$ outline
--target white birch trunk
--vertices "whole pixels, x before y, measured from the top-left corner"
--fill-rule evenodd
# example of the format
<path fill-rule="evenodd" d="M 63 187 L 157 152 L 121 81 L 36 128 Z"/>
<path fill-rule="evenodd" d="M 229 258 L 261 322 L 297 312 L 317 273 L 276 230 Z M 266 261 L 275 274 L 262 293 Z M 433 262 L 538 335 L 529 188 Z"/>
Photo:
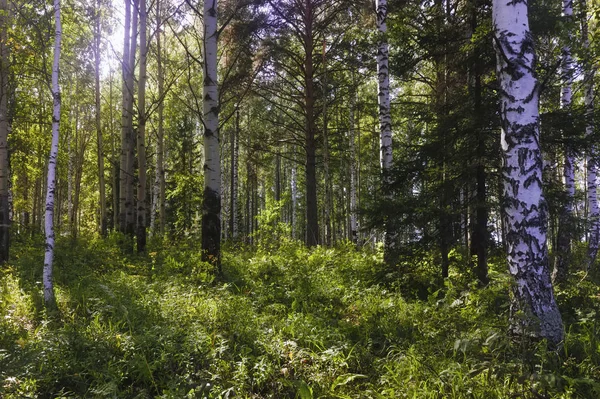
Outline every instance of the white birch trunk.
<path fill-rule="evenodd" d="M 221 270 L 220 267 L 221 191 L 220 151 L 219 142 L 219 109 L 217 65 L 217 41 L 218 37 L 217 20 L 217 0 L 205 0 L 203 12 L 204 24 L 204 31 L 203 98 L 204 142 L 204 193 L 202 227 L 202 240 L 203 260 L 211 263 L 217 267 L 218 274 Z"/>
<path fill-rule="evenodd" d="M 135 231 L 134 187 L 135 181 L 134 176 L 135 152 L 133 123 L 135 88 L 135 71 L 138 28 L 138 14 L 139 0 L 132 0 L 133 5 L 132 10 L 131 35 L 129 54 L 127 82 L 128 95 L 127 99 L 128 101 L 126 110 L 127 122 L 126 140 L 125 147 L 126 164 L 125 173 L 125 232 L 128 236 L 126 244 L 129 252 L 133 251 L 133 238 Z"/>
<path fill-rule="evenodd" d="M 47 182 L 45 223 L 46 248 L 45 252 L 43 274 L 43 282 L 44 300 L 47 307 L 53 309 L 56 305 L 53 283 L 53 259 L 55 242 L 54 223 L 54 202 L 56 182 L 56 166 L 58 153 L 61 100 L 59 81 L 59 65 L 61 46 L 62 31 L 61 22 L 61 8 L 60 0 L 54 0 L 55 34 L 54 52 L 52 72 L 52 86 L 53 106 L 52 129 L 52 137 L 50 154 L 48 163 Z"/>
<path fill-rule="evenodd" d="M 564 337 L 562 321 L 553 293 L 550 277 L 546 237 L 547 227 L 547 207 L 542 190 L 542 157 L 539 145 L 539 89 L 537 80 L 534 75 L 534 62 L 535 58 L 534 43 L 529 30 L 527 2 L 507 2 L 503 0 L 493 0 L 493 28 L 497 58 L 497 72 L 500 90 L 502 136 L 501 141 L 503 164 L 502 170 L 503 182 L 502 207 L 506 230 L 507 259 L 510 273 L 514 278 L 514 310 L 522 310 L 526 318 L 514 317 L 512 329 L 518 334 L 529 334 L 547 339 L 552 345 L 558 345 Z"/>
<path fill-rule="evenodd" d="M 121 127 L 121 150 L 119 166 L 119 232 L 126 233 L 126 204 L 127 164 L 128 138 L 130 134 L 130 114 L 129 109 L 130 97 L 133 92 L 133 88 L 129 85 L 130 65 L 129 66 L 130 58 L 129 54 L 130 50 L 131 10 L 130 0 L 124 0 L 125 13 L 124 42 L 122 66 L 122 104 Z"/>
<path fill-rule="evenodd" d="M 387 27 L 386 23 L 387 13 L 387 0 L 376 0 L 377 26 L 379 35 L 377 59 L 378 89 L 379 116 L 380 130 L 380 161 L 383 178 L 384 191 L 388 192 L 391 181 L 390 171 L 392 164 L 392 126 L 390 106 L 389 81 L 389 69 L 388 65 L 389 53 L 387 37 Z M 391 262 L 391 255 L 395 240 L 395 235 L 391 228 L 390 223 L 386 215 L 385 220 L 384 257 L 387 262 Z M 390 199 L 390 194 L 385 194 L 386 200 Z"/>
<path fill-rule="evenodd" d="M 567 136 L 563 130 L 563 136 L 566 140 L 564 147 L 564 162 L 563 175 L 565 187 L 566 202 L 560 214 L 557 240 L 556 257 L 552 278 L 555 283 L 566 281 L 570 259 L 572 232 L 573 209 L 575 190 L 574 157 L 572 147 L 569 143 Z M 571 107 L 572 97 L 573 69 L 573 62 L 570 45 L 567 42 L 562 49 L 562 64 L 561 77 L 562 81 L 561 96 L 561 109 L 568 111 Z M 565 19 L 570 21 L 573 15 L 572 0 L 563 0 L 562 5 L 562 14 Z M 570 31 L 568 37 L 570 42 L 573 36 Z"/>
<path fill-rule="evenodd" d="M 598 252 L 600 237 L 600 212 L 597 195 L 597 170 L 598 166 L 597 153 L 597 145 L 592 144 L 587 155 L 587 192 L 589 226 L 588 253 L 588 258 L 587 269 L 589 270 L 594 263 Z M 593 64 L 589 53 L 590 43 L 588 27 L 588 22 L 587 5 L 585 0 L 581 0 L 582 19 L 581 22 L 581 33 L 586 57 L 584 62 L 585 106 L 586 137 L 591 137 L 594 133 L 595 128 L 594 123 L 594 84 L 595 68 Z"/>

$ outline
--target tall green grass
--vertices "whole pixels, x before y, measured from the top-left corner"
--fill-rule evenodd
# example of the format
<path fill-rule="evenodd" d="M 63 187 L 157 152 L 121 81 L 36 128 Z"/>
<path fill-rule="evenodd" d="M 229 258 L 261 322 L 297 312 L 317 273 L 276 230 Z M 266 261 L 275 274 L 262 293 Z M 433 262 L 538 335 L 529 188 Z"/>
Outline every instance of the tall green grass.
<path fill-rule="evenodd" d="M 382 264 L 380 254 L 359 250 L 346 243 L 334 249 L 318 248 L 310 250 L 293 241 L 273 241 L 263 237 L 258 249 L 226 248 L 223 257 L 224 279 L 214 280 L 211 266 L 201 261 L 197 243 L 154 242 L 146 256 L 123 256 L 118 249 L 118 236 L 104 241 L 84 238 L 76 243 L 60 240 L 56 249 L 56 282 L 59 317 L 45 314 L 41 292 L 42 253 L 40 243 L 17 243 L 12 263 L 0 269 L 0 398 L 488 398 L 600 398 L 600 347 L 598 341 L 599 286 L 582 274 L 575 274 L 569 283 L 556 292 L 567 326 L 566 340 L 560 351 L 549 351 L 543 343 L 507 336 L 510 280 L 501 261 L 491 264 L 492 284 L 479 290 L 458 258 L 453 275 L 446 281 L 436 280 L 437 268 L 434 254 L 389 270 Z"/>

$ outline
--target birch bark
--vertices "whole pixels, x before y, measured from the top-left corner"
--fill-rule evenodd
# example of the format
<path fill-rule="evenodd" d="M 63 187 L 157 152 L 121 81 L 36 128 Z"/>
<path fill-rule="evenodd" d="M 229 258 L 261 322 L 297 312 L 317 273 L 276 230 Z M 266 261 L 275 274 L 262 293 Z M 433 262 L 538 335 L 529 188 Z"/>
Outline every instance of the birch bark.
<path fill-rule="evenodd" d="M 135 145 L 134 140 L 133 117 L 134 113 L 135 79 L 135 70 L 138 28 L 138 14 L 139 0 L 132 0 L 132 11 L 131 34 L 128 65 L 127 86 L 128 93 L 126 113 L 127 121 L 126 127 L 125 154 L 126 161 L 125 174 L 125 232 L 128 237 L 126 244 L 129 252 L 133 251 L 133 238 L 135 231 L 134 186 Z"/>
<path fill-rule="evenodd" d="M 380 132 L 380 163 L 383 176 L 383 183 L 386 193 L 391 182 L 390 172 L 392 164 L 392 124 L 390 108 L 389 79 L 389 70 L 388 66 L 389 50 L 387 38 L 387 27 L 386 23 L 387 15 L 387 0 L 376 0 L 377 26 L 379 35 L 377 59 L 378 89 L 379 116 Z M 390 222 L 386 216 L 385 221 L 385 230 L 384 257 L 387 262 L 391 262 L 391 253 L 393 249 L 395 237 L 390 225 Z M 390 194 L 386 194 L 386 199 L 390 198 Z"/>
<path fill-rule="evenodd" d="M 547 242 L 547 206 L 542 190 L 542 157 L 539 145 L 539 89 L 537 80 L 534 75 L 535 52 L 533 40 L 529 30 L 527 2 L 507 2 L 503 0 L 493 0 L 493 28 L 497 58 L 497 72 L 500 89 L 501 141 L 503 164 L 502 168 L 503 184 L 502 206 L 506 235 L 507 257 L 509 270 L 515 281 L 513 311 L 522 311 L 525 317 L 521 318 L 513 317 L 512 330 L 517 333 L 531 335 L 547 339 L 551 345 L 558 345 L 564 337 L 562 320 L 553 293 L 549 270 Z"/>
<path fill-rule="evenodd" d="M 568 275 L 568 267 L 570 262 L 572 233 L 573 206 L 575 193 L 574 160 L 573 151 L 568 141 L 568 137 L 565 137 L 564 154 L 564 164 L 563 175 L 565 187 L 566 202 L 559 216 L 559 224 L 557 238 L 556 259 L 552 276 L 553 282 L 558 283 L 565 281 Z M 561 109 L 568 112 L 571 106 L 572 98 L 573 66 L 573 60 L 571 54 L 571 49 L 569 44 L 565 44 L 562 49 L 562 68 Z M 563 0 L 562 5 L 562 15 L 569 22 L 573 16 L 572 0 Z M 569 43 L 572 39 L 573 35 L 570 31 L 568 35 Z M 567 136 L 565 131 L 563 131 L 563 136 Z"/>
<path fill-rule="evenodd" d="M 131 149 L 133 141 L 132 135 L 133 99 L 133 69 L 135 62 L 135 45 L 137 32 L 137 17 L 132 24 L 131 0 L 125 0 L 125 30 L 123 44 L 123 103 L 121 119 L 121 151 L 119 181 L 119 230 L 123 233 L 129 234 L 132 233 L 132 225 L 131 220 L 133 213 L 130 208 L 133 206 L 133 190 L 131 186 L 133 183 L 133 162 L 131 153 Z M 137 15 L 134 8 L 133 16 Z"/>
<path fill-rule="evenodd" d="M 589 220 L 588 259 L 587 267 L 588 271 L 594 263 L 598 252 L 600 237 L 600 212 L 597 195 L 597 178 L 598 160 L 597 145 L 592 144 L 587 155 L 587 195 Z M 590 45 L 587 8 L 586 0 L 581 0 L 581 32 L 585 54 L 585 58 L 583 63 L 584 69 L 585 99 L 585 117 L 586 129 L 585 133 L 586 137 L 591 137 L 594 133 L 595 129 L 594 122 L 594 84 L 595 70 L 589 54 Z"/>
<path fill-rule="evenodd" d="M 202 240 L 203 260 L 216 266 L 217 272 L 221 274 L 220 240 L 221 220 L 221 185 L 219 135 L 219 104 L 217 80 L 217 41 L 218 37 L 217 22 L 217 0 L 205 0 L 203 12 L 204 22 L 204 30 L 203 99 L 204 143 L 204 185 L 202 231 Z"/>
<path fill-rule="evenodd" d="M 59 83 L 59 64 L 61 49 L 62 30 L 61 21 L 61 5 L 60 0 L 54 0 L 55 37 L 52 74 L 52 89 L 53 105 L 52 128 L 52 135 L 51 148 L 48 162 L 46 204 L 45 223 L 45 231 L 46 241 L 43 274 L 43 284 L 44 300 L 47 308 L 51 309 L 56 307 L 53 282 L 53 261 L 55 241 L 54 224 L 54 202 L 56 183 L 56 166 L 58 153 L 61 101 L 61 97 Z"/>

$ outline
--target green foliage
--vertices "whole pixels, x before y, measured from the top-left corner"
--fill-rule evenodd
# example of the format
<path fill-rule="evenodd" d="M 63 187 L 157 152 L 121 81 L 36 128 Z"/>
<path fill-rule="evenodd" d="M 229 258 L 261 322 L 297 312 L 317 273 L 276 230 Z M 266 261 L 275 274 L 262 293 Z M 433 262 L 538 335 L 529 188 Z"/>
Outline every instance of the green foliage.
<path fill-rule="evenodd" d="M 596 285 L 584 275 L 575 275 L 557 294 L 568 330 L 563 348 L 558 352 L 547 351 L 545 344 L 512 339 L 507 335 L 510 281 L 501 262 L 491 264 L 492 285 L 478 290 L 472 279 L 455 273 L 441 285 L 421 279 L 423 294 L 411 294 L 408 281 L 417 282 L 416 272 L 403 278 L 383 267 L 380 254 L 359 250 L 349 243 L 333 248 L 308 249 L 296 242 L 280 240 L 277 249 L 259 244 L 259 250 L 224 251 L 223 260 L 224 282 L 213 282 L 211 265 L 201 262 L 198 243 L 153 242 L 147 255 L 123 257 L 118 249 L 119 236 L 111 236 L 107 240 L 81 239 L 75 247 L 71 240 L 60 240 L 57 247 L 56 280 L 60 321 L 46 317 L 41 296 L 40 272 L 42 261 L 35 243 L 21 242 L 15 249 L 15 261 L 0 272 L 0 395 L 4 398 L 99 398 L 103 397 L 212 398 L 509 398 L 592 398 L 600 394 L 600 352 L 597 316 L 600 306 Z M 433 253 L 414 269 L 425 272 L 436 257 Z M 389 281 L 381 286 L 382 272 Z M 456 265 L 462 261 L 456 252 Z"/>

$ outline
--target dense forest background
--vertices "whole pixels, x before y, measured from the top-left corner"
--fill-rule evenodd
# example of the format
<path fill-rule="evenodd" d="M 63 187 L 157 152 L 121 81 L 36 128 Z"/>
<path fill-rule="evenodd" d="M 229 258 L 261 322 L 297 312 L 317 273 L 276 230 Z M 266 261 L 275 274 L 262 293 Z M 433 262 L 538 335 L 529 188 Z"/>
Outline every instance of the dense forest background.
<path fill-rule="evenodd" d="M 479 398 L 600 398 L 597 252 L 600 239 L 600 213 L 597 200 L 597 118 L 598 3 L 582 1 L 535 0 L 502 4 L 486 0 L 379 1 L 321 0 L 85 0 L 23 1 L 0 0 L 0 262 L 0 397 L 325 398 Z M 533 103 L 533 124 L 524 123 Z"/>

